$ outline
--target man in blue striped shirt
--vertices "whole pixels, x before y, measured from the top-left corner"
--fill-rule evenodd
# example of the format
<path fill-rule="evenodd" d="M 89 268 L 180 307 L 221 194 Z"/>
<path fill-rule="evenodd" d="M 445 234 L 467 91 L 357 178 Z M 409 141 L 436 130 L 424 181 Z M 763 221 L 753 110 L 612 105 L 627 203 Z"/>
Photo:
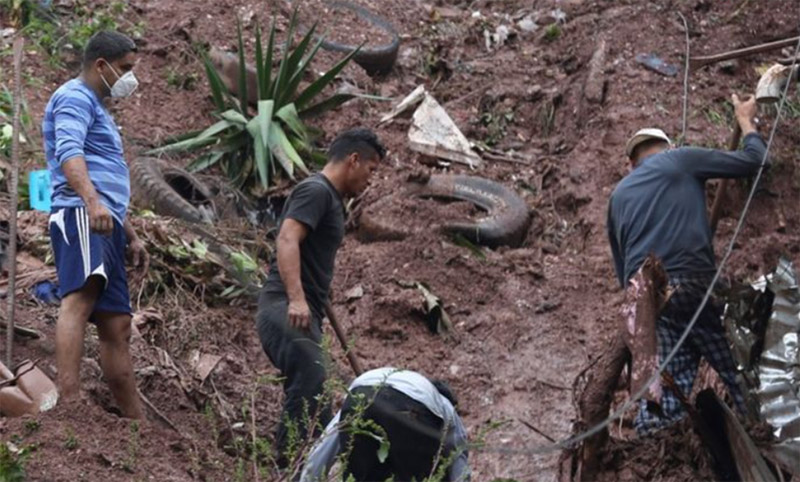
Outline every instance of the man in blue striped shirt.
<path fill-rule="evenodd" d="M 62 300 L 56 332 L 56 354 L 60 395 L 65 402 L 79 396 L 79 371 L 87 320 L 95 323 L 98 329 L 100 362 L 106 379 L 123 415 L 132 418 L 142 417 L 129 350 L 131 327 L 131 312 L 125 265 L 126 251 L 142 275 L 148 269 L 148 255 L 126 216 L 130 195 L 129 171 L 123 156 L 122 140 L 118 128 L 103 102 L 108 97 L 128 97 L 138 85 L 132 70 L 136 60 L 136 45 L 127 36 L 113 32 L 100 32 L 91 38 L 85 50 L 82 75 L 62 85 L 52 96 L 47 106 L 42 127 L 47 161 L 52 183 L 52 210 L 50 220 L 50 233 Z"/>

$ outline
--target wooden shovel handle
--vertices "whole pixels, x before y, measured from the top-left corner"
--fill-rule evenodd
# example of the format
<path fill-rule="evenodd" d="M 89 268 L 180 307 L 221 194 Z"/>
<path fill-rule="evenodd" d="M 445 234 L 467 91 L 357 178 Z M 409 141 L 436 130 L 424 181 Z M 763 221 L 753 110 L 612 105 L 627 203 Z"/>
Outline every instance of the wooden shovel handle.
<path fill-rule="evenodd" d="M 363 370 L 354 352 L 348 348 L 347 339 L 343 330 L 337 319 L 332 307 L 328 302 L 325 307 L 325 311 L 332 327 L 344 350 L 348 360 L 357 377 L 363 373 Z"/>
<path fill-rule="evenodd" d="M 723 200 L 726 196 L 731 180 L 729 179 L 724 179 L 720 181 L 714 201 L 711 209 L 710 220 L 710 225 L 712 236 L 715 234 L 721 214 Z M 728 150 L 732 151 L 737 149 L 740 141 L 742 132 L 738 122 L 737 122 L 734 127 L 728 146 Z"/>

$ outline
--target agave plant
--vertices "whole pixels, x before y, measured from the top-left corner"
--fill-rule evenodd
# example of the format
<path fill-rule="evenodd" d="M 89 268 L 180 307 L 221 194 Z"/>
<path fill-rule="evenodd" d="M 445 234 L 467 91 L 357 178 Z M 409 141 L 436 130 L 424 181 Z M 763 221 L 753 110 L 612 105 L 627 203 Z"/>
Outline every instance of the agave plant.
<path fill-rule="evenodd" d="M 151 155 L 175 152 L 187 152 L 208 148 L 186 168 L 194 172 L 219 164 L 235 186 L 261 192 L 272 184 L 278 174 L 278 166 L 290 179 L 294 179 L 295 171 L 309 173 L 302 156 L 313 158 L 320 156 L 312 146 L 312 130 L 304 123 L 304 119 L 333 109 L 353 98 L 353 94 L 337 93 L 320 101 L 319 96 L 358 51 L 351 52 L 325 73 L 298 93 L 299 86 L 308 66 L 320 48 L 324 37 L 320 37 L 308 52 L 316 27 L 316 23 L 308 30 L 293 50 L 290 46 L 297 25 L 295 9 L 291 19 L 277 72 L 272 72 L 276 27 L 273 19 L 265 52 L 263 47 L 260 28 L 256 24 L 255 37 L 255 61 L 258 95 L 257 110 L 251 115 L 248 103 L 247 76 L 241 24 L 237 21 L 239 68 L 237 100 L 228 92 L 216 68 L 206 54 L 204 58 L 205 68 L 216 110 L 215 115 L 219 120 L 204 130 L 186 134 L 161 147 L 150 151 Z"/>

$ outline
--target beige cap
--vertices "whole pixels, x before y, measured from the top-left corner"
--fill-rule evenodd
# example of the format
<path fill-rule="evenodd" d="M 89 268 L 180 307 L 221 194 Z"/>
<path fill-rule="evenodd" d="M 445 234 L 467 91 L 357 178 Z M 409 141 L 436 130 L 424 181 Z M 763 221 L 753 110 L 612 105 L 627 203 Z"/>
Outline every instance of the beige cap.
<path fill-rule="evenodd" d="M 639 144 L 652 139 L 660 139 L 672 145 L 671 141 L 667 135 L 661 129 L 655 128 L 646 128 L 638 131 L 631 137 L 626 146 L 626 155 L 630 158 L 634 150 Z"/>

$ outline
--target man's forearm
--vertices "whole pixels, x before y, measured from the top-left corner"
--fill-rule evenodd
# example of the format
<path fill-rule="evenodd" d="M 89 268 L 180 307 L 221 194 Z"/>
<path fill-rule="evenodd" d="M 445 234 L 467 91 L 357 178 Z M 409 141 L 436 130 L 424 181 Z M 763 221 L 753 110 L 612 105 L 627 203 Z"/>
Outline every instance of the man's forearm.
<path fill-rule="evenodd" d="M 69 185 L 83 200 L 87 206 L 89 206 L 99 202 L 99 196 L 89 176 L 84 157 L 75 157 L 70 159 L 62 164 L 62 169 L 67 179 Z"/>
<path fill-rule="evenodd" d="M 305 300 L 305 295 L 302 287 L 301 278 L 300 247 L 298 243 L 290 241 L 282 240 L 279 236 L 277 246 L 277 260 L 279 273 L 285 287 L 289 301 L 296 301 Z"/>

